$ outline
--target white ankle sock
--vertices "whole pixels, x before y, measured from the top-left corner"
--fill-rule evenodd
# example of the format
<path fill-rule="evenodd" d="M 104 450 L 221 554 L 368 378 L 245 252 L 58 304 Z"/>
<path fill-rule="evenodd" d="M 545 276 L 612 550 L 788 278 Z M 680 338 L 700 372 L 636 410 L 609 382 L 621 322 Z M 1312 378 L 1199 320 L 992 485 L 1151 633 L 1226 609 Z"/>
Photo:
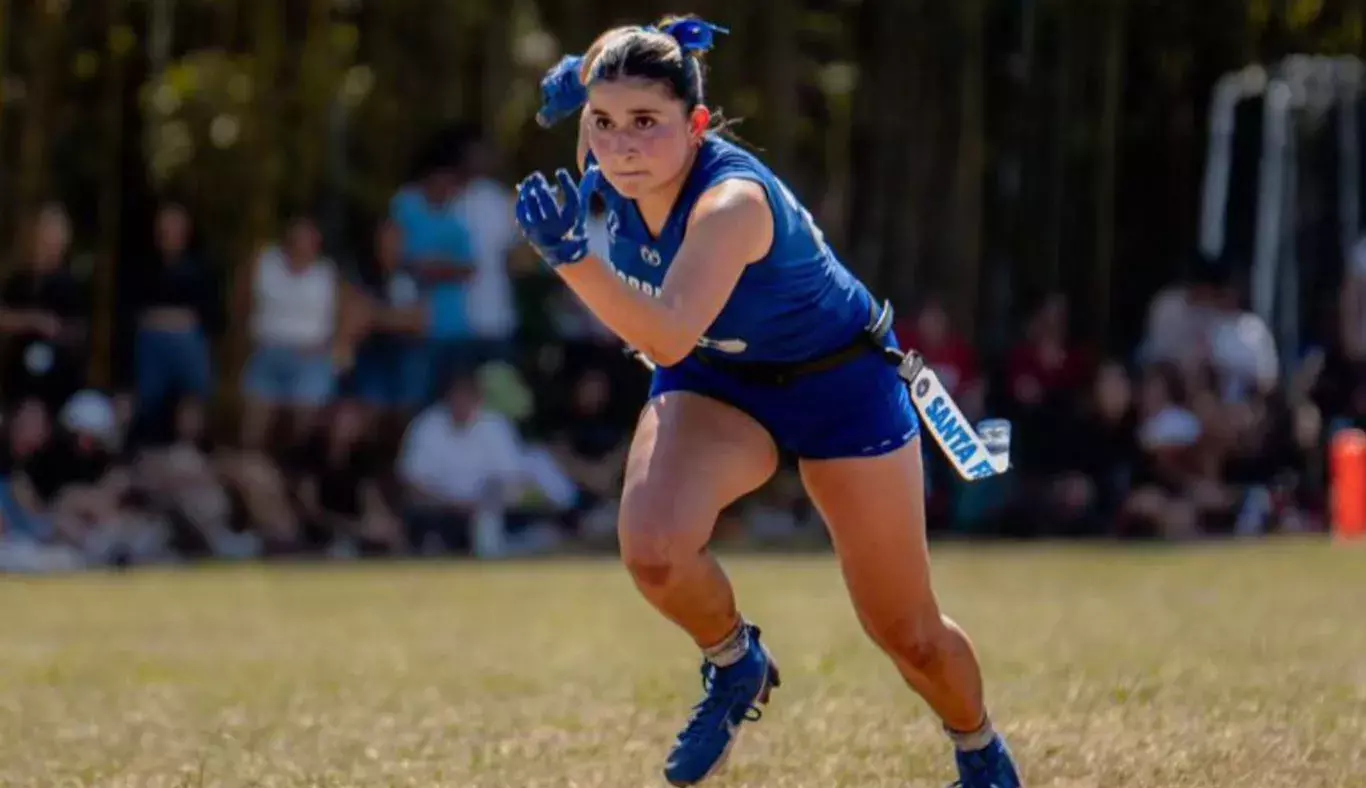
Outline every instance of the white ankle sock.
<path fill-rule="evenodd" d="M 974 752 L 984 749 L 991 744 L 995 737 L 995 732 L 990 718 L 986 717 L 980 727 L 970 732 L 962 732 L 953 730 L 945 726 L 945 731 L 958 750 L 964 752 Z"/>
<path fill-rule="evenodd" d="M 717 645 L 703 649 L 703 655 L 705 659 L 718 667 L 727 667 L 739 661 L 749 651 L 750 645 L 749 629 L 743 619 L 735 630 Z"/>

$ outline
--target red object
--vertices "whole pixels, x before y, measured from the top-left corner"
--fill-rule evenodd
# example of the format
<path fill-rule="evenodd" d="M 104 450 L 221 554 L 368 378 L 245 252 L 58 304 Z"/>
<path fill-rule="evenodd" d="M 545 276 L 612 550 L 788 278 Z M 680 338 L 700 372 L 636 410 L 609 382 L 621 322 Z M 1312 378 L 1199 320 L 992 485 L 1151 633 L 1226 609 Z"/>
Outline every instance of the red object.
<path fill-rule="evenodd" d="M 1334 537 L 1342 541 L 1354 541 L 1366 538 L 1366 432 L 1353 428 L 1338 431 L 1332 438 L 1330 450 L 1331 526 Z"/>

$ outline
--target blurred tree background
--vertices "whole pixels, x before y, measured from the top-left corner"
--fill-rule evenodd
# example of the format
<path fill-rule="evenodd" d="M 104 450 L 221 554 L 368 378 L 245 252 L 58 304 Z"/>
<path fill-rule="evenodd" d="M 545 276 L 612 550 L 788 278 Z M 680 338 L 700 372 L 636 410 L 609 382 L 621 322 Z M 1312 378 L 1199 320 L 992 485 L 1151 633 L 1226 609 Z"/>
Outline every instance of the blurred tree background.
<path fill-rule="evenodd" d="M 572 131 L 543 132 L 532 122 L 541 72 L 565 51 L 582 51 L 601 29 L 693 11 L 732 30 L 712 55 L 711 102 L 744 121 L 738 130 L 818 213 L 849 265 L 905 308 L 919 292 L 938 291 L 978 342 L 999 342 L 1041 294 L 1058 287 L 1072 295 L 1081 329 L 1119 348 L 1135 340 L 1148 295 L 1179 272 L 1194 249 L 1210 89 L 1221 73 L 1292 52 L 1360 53 L 1366 0 L 783 0 L 661 2 L 654 0 L 0 0 L 0 235 L 12 253 L 25 217 L 47 198 L 65 201 L 77 223 L 77 270 L 98 283 L 99 315 L 114 315 L 122 265 L 147 251 L 153 202 L 162 195 L 185 200 L 197 217 L 200 240 L 225 277 L 295 209 L 320 209 L 335 246 L 351 245 L 386 204 L 422 138 L 452 121 L 477 121 L 497 150 L 507 180 L 569 160 Z M 107 327 L 97 337 L 97 371 L 108 374 L 113 340 Z"/>

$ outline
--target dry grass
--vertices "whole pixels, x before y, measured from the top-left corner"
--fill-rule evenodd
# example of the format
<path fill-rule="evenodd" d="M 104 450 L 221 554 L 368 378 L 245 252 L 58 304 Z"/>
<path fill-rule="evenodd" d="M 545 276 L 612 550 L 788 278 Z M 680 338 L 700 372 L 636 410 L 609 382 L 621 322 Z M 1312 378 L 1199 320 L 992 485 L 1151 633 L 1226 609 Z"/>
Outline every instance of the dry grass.
<path fill-rule="evenodd" d="M 212 569 L 0 582 L 0 784 L 30 786 L 654 786 L 669 741 L 697 695 L 695 655 L 689 645 L 639 601 L 623 572 L 609 561 L 535 564 Z M 984 656 L 994 710 L 1023 763 L 1030 785 L 1144 788 L 1366 785 L 1366 551 L 1305 542 L 1182 549 L 952 547 L 938 550 L 936 572 L 945 607 L 969 628 Z M 941 786 L 951 778 L 947 746 L 923 708 L 858 631 L 831 560 L 814 558 L 728 558 L 748 615 L 762 624 L 786 676 L 764 721 L 752 726 L 717 786 Z"/>

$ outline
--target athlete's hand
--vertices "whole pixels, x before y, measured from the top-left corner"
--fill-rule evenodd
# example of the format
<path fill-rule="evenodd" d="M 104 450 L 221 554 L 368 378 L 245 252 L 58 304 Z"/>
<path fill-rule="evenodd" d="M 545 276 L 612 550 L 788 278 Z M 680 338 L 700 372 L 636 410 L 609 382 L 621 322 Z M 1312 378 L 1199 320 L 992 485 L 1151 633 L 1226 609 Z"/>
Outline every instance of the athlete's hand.
<path fill-rule="evenodd" d="M 556 196 L 544 175 L 537 170 L 517 186 L 516 217 L 522 233 L 528 242 L 551 267 L 577 262 L 587 255 L 588 241 L 585 228 L 587 215 L 587 196 L 565 168 L 556 171 L 560 201 Z M 596 173 L 590 170 L 584 177 L 584 186 L 591 188 L 596 182 Z"/>
<path fill-rule="evenodd" d="M 536 115 L 537 123 L 544 128 L 549 128 L 575 112 L 584 105 L 587 99 L 587 92 L 580 79 L 580 73 L 583 63 L 583 57 L 576 55 L 566 55 L 546 73 L 541 82 L 542 104 Z"/>

